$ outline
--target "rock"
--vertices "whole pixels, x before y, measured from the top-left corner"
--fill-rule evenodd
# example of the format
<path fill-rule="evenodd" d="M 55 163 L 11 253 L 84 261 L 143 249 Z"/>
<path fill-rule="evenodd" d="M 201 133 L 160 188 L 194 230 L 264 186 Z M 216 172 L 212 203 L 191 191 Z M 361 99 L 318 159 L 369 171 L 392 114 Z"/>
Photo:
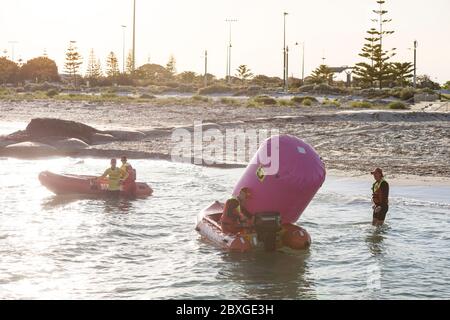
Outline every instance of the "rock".
<path fill-rule="evenodd" d="M 104 131 L 103 133 L 111 135 L 118 140 L 123 141 L 132 141 L 144 139 L 146 135 L 142 132 L 138 131 L 123 131 L 117 130 L 115 131 Z"/>
<path fill-rule="evenodd" d="M 96 133 L 92 135 L 91 140 L 90 139 L 91 144 L 103 144 L 112 142 L 117 140 L 112 135 L 108 134 L 98 133 Z"/>
<path fill-rule="evenodd" d="M 72 121 L 63 120 L 48 118 L 39 118 L 35 119 L 32 119 L 28 125 L 25 131 L 30 137 L 37 138 L 42 137 L 55 136 L 69 138 L 74 138 L 79 139 L 87 143 L 90 143 L 94 134 L 99 132 L 97 129 L 81 123 Z"/>
<path fill-rule="evenodd" d="M 13 144 L 7 146 L 3 148 L 2 154 L 9 156 L 22 157 L 32 157 L 30 158 L 45 156 L 52 156 L 58 154 L 58 150 L 54 147 L 46 144 L 34 142 L 23 142 L 19 143 Z"/>
<path fill-rule="evenodd" d="M 68 151 L 81 150 L 89 147 L 90 146 L 83 141 L 78 139 L 73 138 L 69 138 L 69 139 L 60 140 L 49 143 L 52 146 L 61 151 Z"/>

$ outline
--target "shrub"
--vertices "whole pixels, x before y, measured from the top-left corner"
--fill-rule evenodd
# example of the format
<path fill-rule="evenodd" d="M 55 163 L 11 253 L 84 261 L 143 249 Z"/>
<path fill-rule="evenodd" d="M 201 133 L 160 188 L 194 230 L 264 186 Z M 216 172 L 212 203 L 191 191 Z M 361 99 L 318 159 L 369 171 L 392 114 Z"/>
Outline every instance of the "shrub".
<path fill-rule="evenodd" d="M 271 97 L 264 95 L 262 96 L 257 96 L 252 100 L 258 104 L 267 105 L 277 105 L 277 100 Z"/>
<path fill-rule="evenodd" d="M 408 109 L 407 105 L 403 103 L 398 101 L 399 102 L 392 102 L 388 104 L 388 108 L 390 109 L 397 110 L 406 110 Z"/>
<path fill-rule="evenodd" d="M 356 108 L 361 108 L 365 109 L 372 108 L 373 106 L 373 104 L 369 102 L 365 101 L 355 101 L 351 103 L 351 107 Z"/>
<path fill-rule="evenodd" d="M 317 99 L 313 97 L 307 96 L 302 97 L 296 96 L 291 99 L 292 102 L 298 104 L 303 104 L 304 100 L 307 99 L 313 102 L 314 103 L 318 103 L 318 101 Z"/>
<path fill-rule="evenodd" d="M 117 94 L 113 93 L 103 93 L 102 92 L 101 97 L 107 99 L 116 98 L 118 97 Z"/>
<path fill-rule="evenodd" d="M 220 102 L 223 104 L 227 105 L 231 105 L 235 106 L 240 105 L 240 101 L 239 99 L 235 99 L 226 97 L 224 97 L 220 99 Z"/>
<path fill-rule="evenodd" d="M 302 104 L 305 106 L 312 106 L 313 102 L 311 99 L 307 98 L 305 99 L 304 99 Z"/>
<path fill-rule="evenodd" d="M 212 85 L 207 87 L 199 89 L 198 92 L 199 95 L 216 94 L 221 94 L 232 93 L 233 89 L 231 87 L 222 85 Z"/>
<path fill-rule="evenodd" d="M 329 106 L 340 107 L 341 105 L 341 104 L 337 99 L 331 100 L 330 100 L 327 98 L 323 101 L 322 105 L 325 106 Z"/>
<path fill-rule="evenodd" d="M 199 95 L 193 95 L 191 99 L 195 101 L 205 102 L 209 102 L 209 98 L 208 97 L 204 97 Z"/>
<path fill-rule="evenodd" d="M 46 94 L 47 96 L 51 98 L 58 95 L 59 93 L 58 91 L 54 89 L 51 89 L 47 91 Z"/>
<path fill-rule="evenodd" d="M 293 106 L 294 104 L 295 103 L 291 100 L 283 99 L 279 99 L 278 101 L 278 105 L 281 106 Z"/>
<path fill-rule="evenodd" d="M 144 93 L 145 94 L 140 95 L 139 99 L 154 99 L 157 98 L 153 95 L 148 94 Z"/>
<path fill-rule="evenodd" d="M 402 100 L 409 100 L 413 98 L 414 98 L 415 92 L 415 90 L 411 88 L 405 88 L 403 89 L 402 89 L 399 95 L 399 98 Z"/>

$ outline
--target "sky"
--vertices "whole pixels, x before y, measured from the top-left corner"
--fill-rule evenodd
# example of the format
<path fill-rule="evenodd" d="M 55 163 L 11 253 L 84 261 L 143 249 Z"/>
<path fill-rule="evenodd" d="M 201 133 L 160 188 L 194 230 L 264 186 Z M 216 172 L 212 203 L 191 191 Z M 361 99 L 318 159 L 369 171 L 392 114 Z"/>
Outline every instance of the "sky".
<path fill-rule="evenodd" d="M 305 43 L 305 74 L 309 75 L 325 59 L 326 64 L 334 67 L 354 64 L 363 60 L 358 56 L 364 43 L 365 32 L 373 25 L 373 9 L 377 9 L 376 0 L 137 0 L 136 35 L 136 64 L 141 65 L 148 62 L 165 65 L 172 54 L 175 58 L 178 72 L 187 71 L 204 72 L 204 51 L 208 49 L 208 71 L 220 77 L 225 76 L 229 27 L 225 20 L 229 18 L 239 20 L 232 24 L 232 70 L 245 63 L 254 73 L 283 77 L 283 12 L 289 13 L 286 19 L 286 34 L 287 44 L 290 48 L 289 74 L 300 77 L 302 49 L 294 43 Z M 5 49 L 10 58 L 14 47 L 14 58 L 26 60 L 42 55 L 46 51 L 49 57 L 55 60 L 62 73 L 66 50 L 70 41 L 75 41 L 86 63 L 91 48 L 104 63 L 109 52 L 115 52 L 122 67 L 123 30 L 125 24 L 125 51 L 131 50 L 132 30 L 132 0 L 0 0 L 0 55 Z M 450 80 L 450 20 L 448 16 L 450 9 L 450 0 L 387 0 L 386 8 L 392 21 L 388 26 L 396 32 L 385 40 L 386 48 L 397 48 L 396 61 L 404 62 L 413 60 L 413 41 L 418 40 L 417 74 L 428 74 L 434 80 L 442 83 Z"/>

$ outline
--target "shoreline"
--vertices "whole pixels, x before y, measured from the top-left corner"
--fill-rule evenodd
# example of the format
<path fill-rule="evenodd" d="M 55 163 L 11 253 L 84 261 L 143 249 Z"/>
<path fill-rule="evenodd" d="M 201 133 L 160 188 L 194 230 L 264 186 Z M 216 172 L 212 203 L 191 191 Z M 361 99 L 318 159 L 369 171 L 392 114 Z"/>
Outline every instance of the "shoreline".
<path fill-rule="evenodd" d="M 203 130 L 216 129 L 223 133 L 229 130 L 246 130 L 277 129 L 280 134 L 288 134 L 296 136 L 313 146 L 324 161 L 328 171 L 344 172 L 353 176 L 363 175 L 376 167 L 383 167 L 387 175 L 397 179 L 402 183 L 410 183 L 403 177 L 410 177 L 411 172 L 425 182 L 439 180 L 450 181 L 450 168 L 448 161 L 450 157 L 450 113 L 440 112 L 395 111 L 381 110 L 344 110 L 340 108 L 308 107 L 270 107 L 252 108 L 237 106 L 227 106 L 217 103 L 200 106 L 113 104 L 53 103 L 36 101 L 8 104 L 0 100 L 0 126 L 5 123 L 5 128 L 22 129 L 17 127 L 36 118 L 54 118 L 74 121 L 93 126 L 99 133 L 120 134 L 113 139 L 104 139 L 85 148 L 63 152 L 60 150 L 54 155 L 80 157 L 96 157 L 105 158 L 125 153 L 131 158 L 169 160 L 174 143 L 171 138 L 174 129 L 183 128 L 191 132 L 196 121 L 203 121 Z M 214 165 L 210 167 L 231 168 L 246 166 L 233 163 Z M 139 138 L 122 139 L 124 127 Z M 0 136 L 0 156 L 5 156 L 3 150 L 7 144 Z M 241 162 L 248 162 L 253 155 L 246 155 L 246 160 Z M 7 133 L 6 129 L 0 128 L 0 134 Z"/>

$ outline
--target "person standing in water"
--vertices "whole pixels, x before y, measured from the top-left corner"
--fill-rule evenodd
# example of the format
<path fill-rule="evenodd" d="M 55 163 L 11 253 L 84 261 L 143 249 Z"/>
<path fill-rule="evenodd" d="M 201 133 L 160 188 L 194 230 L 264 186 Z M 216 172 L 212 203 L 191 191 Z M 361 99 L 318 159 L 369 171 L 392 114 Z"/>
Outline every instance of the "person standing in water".
<path fill-rule="evenodd" d="M 249 188 L 244 187 L 240 191 L 238 196 L 230 199 L 226 201 L 222 215 L 220 219 L 221 226 L 224 233 L 230 233 L 235 234 L 242 230 L 245 227 L 249 227 L 253 225 L 253 217 L 251 213 L 245 208 L 245 204 L 246 200 L 250 197 L 250 192 Z"/>
<path fill-rule="evenodd" d="M 112 158 L 110 162 L 111 166 L 111 167 L 105 170 L 104 174 L 98 179 L 104 178 L 108 178 L 108 193 L 113 196 L 118 196 L 120 193 L 120 186 L 122 181 L 128 178 L 128 173 L 122 170 L 116 166 L 117 162 L 117 160 Z"/>
<path fill-rule="evenodd" d="M 373 216 L 373 220 L 372 224 L 375 226 L 382 226 L 386 218 L 386 215 L 389 209 L 389 200 L 388 202 L 389 194 L 389 184 L 384 178 L 383 172 L 381 168 L 377 168 L 371 173 L 374 177 L 375 181 L 372 187 Z"/>

